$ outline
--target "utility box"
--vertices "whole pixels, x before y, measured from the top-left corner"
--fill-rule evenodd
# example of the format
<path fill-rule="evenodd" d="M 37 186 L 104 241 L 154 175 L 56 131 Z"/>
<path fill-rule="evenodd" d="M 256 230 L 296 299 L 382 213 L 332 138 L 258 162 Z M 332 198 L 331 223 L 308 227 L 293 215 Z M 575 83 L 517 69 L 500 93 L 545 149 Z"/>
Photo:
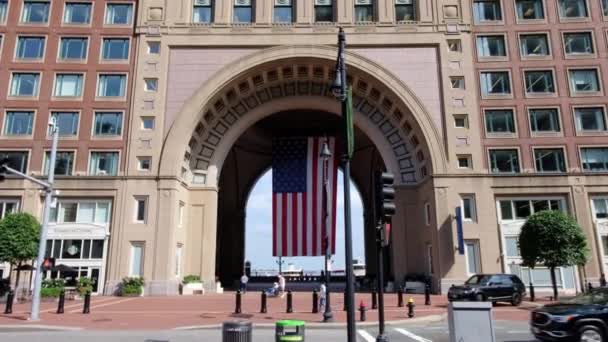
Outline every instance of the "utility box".
<path fill-rule="evenodd" d="M 448 316 L 450 336 L 449 342 L 496 342 L 493 321 L 492 306 L 491 302 L 451 302 L 448 307 Z"/>

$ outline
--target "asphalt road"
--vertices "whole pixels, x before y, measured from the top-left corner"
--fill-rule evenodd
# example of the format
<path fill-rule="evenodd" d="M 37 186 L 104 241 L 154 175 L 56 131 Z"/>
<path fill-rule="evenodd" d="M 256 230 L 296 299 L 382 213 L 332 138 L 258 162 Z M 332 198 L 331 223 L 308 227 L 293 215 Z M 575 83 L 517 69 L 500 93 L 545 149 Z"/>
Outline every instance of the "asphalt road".
<path fill-rule="evenodd" d="M 10 329 L 0 327 L 0 342 L 36 342 L 40 341 L 49 342 L 81 341 L 92 342 L 196 342 L 221 342 L 221 331 L 217 329 L 211 329 L 180 331 L 146 332 L 126 331 L 33 331 L 29 329 L 16 328 Z M 413 325 L 389 326 L 386 330 L 390 342 L 449 342 L 447 321 L 433 323 L 424 323 Z M 495 330 L 497 341 L 504 342 L 531 342 L 535 339 L 530 335 L 527 322 L 513 321 L 496 321 Z M 346 332 L 342 329 L 309 329 L 306 333 L 306 342 L 331 342 L 346 341 Z M 274 331 L 269 329 L 254 328 L 253 342 L 274 342 Z M 358 342 L 375 342 L 377 328 L 364 328 L 357 331 Z"/>

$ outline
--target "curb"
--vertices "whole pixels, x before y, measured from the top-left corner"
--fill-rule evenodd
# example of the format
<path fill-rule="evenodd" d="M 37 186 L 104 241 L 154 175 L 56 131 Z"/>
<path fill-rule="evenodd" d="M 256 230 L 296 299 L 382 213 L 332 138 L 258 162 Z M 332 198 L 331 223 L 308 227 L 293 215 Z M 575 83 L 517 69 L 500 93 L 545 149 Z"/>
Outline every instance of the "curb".
<path fill-rule="evenodd" d="M 432 315 L 404 320 L 397 320 L 384 322 L 386 326 L 405 325 L 423 323 L 432 323 L 441 321 L 447 317 L 446 313 L 441 315 Z M 306 329 L 342 329 L 346 327 L 346 323 L 324 323 L 314 322 L 312 323 L 306 323 Z M 182 331 L 189 330 L 197 330 L 220 329 L 222 328 L 222 324 L 212 324 L 210 325 L 188 326 L 173 328 L 172 330 Z M 275 323 L 253 323 L 253 328 L 268 329 L 275 329 Z M 357 322 L 357 327 L 369 327 L 378 325 L 378 321 L 369 321 L 365 322 Z"/>
<path fill-rule="evenodd" d="M 3 331 L 6 329 L 16 329 L 21 330 L 18 332 L 27 332 L 27 330 L 36 331 L 46 330 L 57 331 L 82 331 L 85 329 L 78 327 L 57 326 L 47 325 L 36 325 L 21 324 L 17 325 L 0 325 L 0 334 L 3 333 L 14 332 L 12 331 Z"/>

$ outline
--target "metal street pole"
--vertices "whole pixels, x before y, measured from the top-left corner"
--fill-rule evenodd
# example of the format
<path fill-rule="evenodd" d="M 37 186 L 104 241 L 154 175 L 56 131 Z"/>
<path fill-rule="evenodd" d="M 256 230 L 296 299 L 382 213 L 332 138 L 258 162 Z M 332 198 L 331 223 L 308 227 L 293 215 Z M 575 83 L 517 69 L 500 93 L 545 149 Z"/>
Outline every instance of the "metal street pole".
<path fill-rule="evenodd" d="M 42 266 L 46 251 L 46 244 L 52 199 L 55 168 L 58 140 L 59 133 L 55 118 L 51 118 L 49 125 L 52 135 L 52 147 L 49 161 L 48 180 L 48 186 L 44 187 L 45 195 L 45 199 L 43 213 L 43 220 L 40 232 L 40 239 L 37 260 L 31 313 L 30 320 L 34 321 L 39 320 L 40 302 L 40 295 L 42 279 Z"/>
<path fill-rule="evenodd" d="M 389 342 L 388 336 L 385 335 L 384 299 L 383 294 L 384 296 L 383 263 L 383 246 L 384 234 L 386 234 L 385 223 L 381 222 L 379 228 L 377 232 L 377 268 L 378 266 L 377 275 L 378 297 L 379 312 L 378 310 L 379 318 L 379 332 L 375 342 Z M 377 215 L 381 215 L 381 213 L 377 213 Z"/>
<path fill-rule="evenodd" d="M 350 157 L 345 154 L 342 162 L 343 168 L 344 206 L 345 240 L 346 297 L 347 319 L 347 342 L 356 342 L 356 333 L 354 299 L 354 281 L 353 268 L 352 245 L 351 209 L 350 190 Z M 340 27 L 338 38 L 338 69 L 340 84 L 342 119 L 346 118 L 347 112 L 347 79 L 345 61 L 345 34 L 342 27 Z M 343 120 L 345 125 L 344 130 L 346 139 L 347 126 L 346 128 L 347 121 Z M 345 140 L 345 146 L 349 143 Z"/>
<path fill-rule="evenodd" d="M 325 272 L 326 294 L 326 300 L 323 317 L 323 322 L 333 322 L 333 314 L 331 309 L 330 292 L 330 280 L 331 282 L 329 264 L 331 256 L 330 234 L 329 213 L 328 205 L 329 203 L 329 196 L 328 171 L 329 160 L 331 157 L 331 153 L 327 139 L 326 139 L 323 145 L 320 157 L 322 158 L 323 164 L 323 204 L 322 202 L 323 210 L 323 216 L 325 232 L 324 242 L 325 240 Z"/>

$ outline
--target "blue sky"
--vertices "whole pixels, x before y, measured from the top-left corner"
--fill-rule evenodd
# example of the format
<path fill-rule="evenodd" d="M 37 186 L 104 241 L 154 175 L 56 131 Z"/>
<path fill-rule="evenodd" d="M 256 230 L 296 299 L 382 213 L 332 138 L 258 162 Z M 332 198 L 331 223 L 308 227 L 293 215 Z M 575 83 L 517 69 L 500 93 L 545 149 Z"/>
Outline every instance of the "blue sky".
<path fill-rule="evenodd" d="M 277 258 L 272 256 L 272 172 L 268 171 L 257 183 L 251 193 L 246 207 L 246 242 L 245 250 L 246 260 L 251 260 L 253 269 L 278 269 Z M 353 257 L 364 260 L 363 215 L 361 197 L 351 181 L 351 201 L 353 236 Z M 333 269 L 344 269 L 344 225 L 343 184 L 342 171 L 338 173 L 338 184 L 336 240 L 336 254 L 333 258 L 334 262 Z M 323 257 L 296 257 L 292 258 L 283 258 L 285 265 L 291 263 L 308 271 L 321 270 L 324 266 Z"/>

